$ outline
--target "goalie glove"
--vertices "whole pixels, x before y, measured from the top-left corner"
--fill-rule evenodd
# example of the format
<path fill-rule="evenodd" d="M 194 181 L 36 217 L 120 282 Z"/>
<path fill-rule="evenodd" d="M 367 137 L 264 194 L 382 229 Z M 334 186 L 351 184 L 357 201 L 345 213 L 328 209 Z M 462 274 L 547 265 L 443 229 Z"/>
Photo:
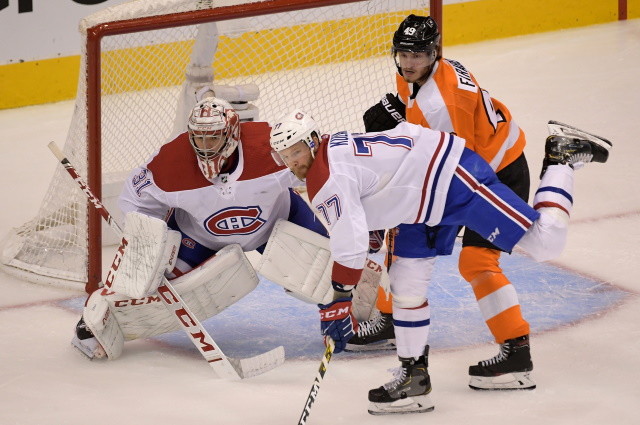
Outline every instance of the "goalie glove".
<path fill-rule="evenodd" d="M 405 113 L 406 107 L 395 95 L 388 93 L 376 104 L 371 107 L 363 115 L 363 119 L 366 132 L 375 132 L 389 130 L 394 128 L 401 122 L 405 122 Z"/>
<path fill-rule="evenodd" d="M 334 353 L 338 353 L 344 350 L 347 343 L 355 334 L 358 328 L 358 323 L 352 313 L 352 301 L 350 297 L 342 297 L 328 304 L 319 304 L 321 325 L 321 332 L 325 337 L 329 337 L 334 341 L 335 345 Z"/>

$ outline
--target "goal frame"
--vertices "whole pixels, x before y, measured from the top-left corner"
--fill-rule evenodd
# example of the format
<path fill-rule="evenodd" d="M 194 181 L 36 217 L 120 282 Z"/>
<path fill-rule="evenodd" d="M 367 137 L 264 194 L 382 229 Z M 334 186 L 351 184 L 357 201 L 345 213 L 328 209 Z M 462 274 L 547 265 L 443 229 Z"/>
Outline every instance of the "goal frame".
<path fill-rule="evenodd" d="M 357 3 L 363 0 L 266 0 L 262 2 L 220 7 L 187 12 L 101 23 L 86 30 L 86 59 L 87 69 L 86 73 L 87 143 L 87 179 L 89 186 L 93 188 L 98 199 L 102 199 L 101 128 L 101 40 L 108 36 L 147 31 L 233 19 L 240 17 L 249 17 L 351 3 Z M 87 243 L 88 251 L 86 292 L 90 293 L 98 288 L 102 278 L 102 227 L 100 214 L 89 206 L 87 210 Z M 442 34 L 442 0 L 429 0 L 429 13 L 437 21 Z"/>

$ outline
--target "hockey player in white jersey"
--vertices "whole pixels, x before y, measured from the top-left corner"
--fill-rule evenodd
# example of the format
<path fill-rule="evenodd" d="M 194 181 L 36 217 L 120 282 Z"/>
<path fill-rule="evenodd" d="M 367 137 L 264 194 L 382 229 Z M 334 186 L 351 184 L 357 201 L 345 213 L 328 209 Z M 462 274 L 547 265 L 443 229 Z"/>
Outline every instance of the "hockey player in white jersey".
<path fill-rule="evenodd" d="M 124 234 L 129 245 L 119 249 L 103 288 L 96 291 L 89 297 L 72 343 L 90 358 L 106 356 L 112 360 L 120 355 L 124 341 L 151 336 L 177 329 L 175 321 L 154 293 L 164 273 L 202 321 L 216 314 L 254 289 L 258 281 L 254 270 L 242 252 L 263 249 L 278 218 L 288 220 L 327 237 L 326 229 L 309 208 L 306 202 L 291 188 L 300 183 L 286 167 L 278 166 L 270 159 L 269 126 L 266 122 L 240 122 L 237 113 L 226 101 L 210 97 L 202 100 L 192 109 L 188 122 L 188 129 L 154 153 L 148 161 L 130 173 L 118 203 L 125 216 Z M 220 268 L 222 258 L 229 266 Z"/>
<path fill-rule="evenodd" d="M 382 132 L 355 134 L 343 131 L 322 138 L 314 120 L 303 111 L 297 110 L 274 123 L 270 141 L 275 156 L 300 179 L 306 181 L 309 198 L 316 214 L 327 223 L 330 233 L 330 247 L 333 259 L 332 282 L 335 293 L 333 302 L 319 305 L 322 333 L 335 341 L 335 352 L 341 352 L 358 327 L 351 313 L 351 293 L 359 279 L 368 250 L 369 230 L 392 229 L 402 223 L 419 226 L 463 225 L 475 231 L 502 249 L 510 250 L 517 244 L 539 262 L 558 256 L 564 248 L 573 198 L 574 169 L 590 162 L 606 162 L 611 144 L 607 140 L 559 123 L 550 122 L 551 136 L 547 137 L 541 182 L 531 207 L 500 181 L 490 166 L 478 155 L 465 147 L 465 140 L 454 135 L 403 122 L 394 129 Z M 431 385 L 428 369 L 428 330 L 429 306 L 427 300 L 428 279 L 432 265 L 428 258 L 400 258 L 390 268 L 391 291 L 393 295 L 393 316 L 400 367 L 392 381 L 369 391 L 369 413 L 376 414 L 423 412 L 433 410 L 434 406 L 429 397 Z M 509 376 L 477 376 L 478 385 L 497 385 Z M 517 354 L 500 352 L 494 361 Z M 510 379 L 528 379 L 526 372 Z"/>

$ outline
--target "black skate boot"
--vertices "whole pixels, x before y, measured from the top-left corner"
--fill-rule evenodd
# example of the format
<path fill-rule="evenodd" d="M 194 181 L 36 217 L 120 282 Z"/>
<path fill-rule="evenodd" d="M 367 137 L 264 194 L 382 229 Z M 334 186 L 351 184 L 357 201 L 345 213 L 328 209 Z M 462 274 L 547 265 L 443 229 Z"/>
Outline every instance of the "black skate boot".
<path fill-rule="evenodd" d="M 530 354 L 529 335 L 525 335 L 517 338 L 506 340 L 500 347 L 500 352 L 494 357 L 488 360 L 482 361 L 475 365 L 469 367 L 470 382 L 469 387 L 476 390 L 504 390 L 533 389 L 537 386 L 530 376 L 533 366 Z"/>
<path fill-rule="evenodd" d="M 545 146 L 545 156 L 540 177 L 544 174 L 549 165 L 562 164 L 567 164 L 575 169 L 579 169 L 587 163 L 592 162 L 605 163 L 608 158 L 610 150 L 612 146 L 611 142 L 601 137 L 583 131 L 571 126 L 554 121 L 549 121 L 549 128 L 551 135 L 547 138 Z"/>
<path fill-rule="evenodd" d="M 429 395 L 432 389 L 428 372 L 428 354 L 429 346 L 426 346 L 424 355 L 417 359 L 398 357 L 402 365 L 394 371 L 394 380 L 376 389 L 369 390 L 368 398 L 370 402 L 368 412 L 373 415 L 398 414 L 428 412 L 434 410 L 434 405 L 431 401 Z"/>
<path fill-rule="evenodd" d="M 350 339 L 345 348 L 346 351 L 367 351 L 376 350 L 395 349 L 395 336 L 393 324 L 392 314 L 388 313 L 382 313 L 378 310 L 374 317 L 366 321 L 360 323 L 358 331 L 354 337 Z"/>
<path fill-rule="evenodd" d="M 76 348 L 91 360 L 95 358 L 102 358 L 106 356 L 106 353 L 91 331 L 86 325 L 82 316 L 75 328 L 75 334 L 71 342 L 74 347 Z"/>

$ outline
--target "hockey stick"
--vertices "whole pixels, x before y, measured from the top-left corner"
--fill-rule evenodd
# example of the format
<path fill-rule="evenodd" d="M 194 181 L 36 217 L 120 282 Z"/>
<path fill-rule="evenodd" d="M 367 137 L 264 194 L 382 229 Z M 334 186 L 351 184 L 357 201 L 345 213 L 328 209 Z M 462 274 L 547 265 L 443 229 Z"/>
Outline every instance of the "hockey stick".
<path fill-rule="evenodd" d="M 393 256 L 395 237 L 397 232 L 397 228 L 393 228 L 388 230 L 387 235 L 387 247 L 386 262 L 386 266 L 387 272 L 389 272 L 391 265 L 393 261 Z"/>
<path fill-rule="evenodd" d="M 220 349 L 212 338 L 167 279 L 163 277 L 162 282 L 157 290 L 160 297 L 166 308 L 175 315 L 176 319 L 196 347 L 211 366 L 219 377 L 230 379 L 242 379 L 262 374 L 284 363 L 284 348 L 280 346 L 265 353 L 247 359 L 234 359 L 226 356 Z M 122 238 L 122 245 L 128 243 L 123 236 L 123 231 L 106 209 L 102 203 L 94 194 L 56 144 L 51 142 L 48 147 L 70 175 L 78 184 L 94 207 L 117 235 Z"/>
<path fill-rule="evenodd" d="M 297 425 L 305 425 L 310 413 L 311 408 L 317 397 L 319 390 L 320 384 L 323 379 L 332 356 L 334 348 L 334 344 L 333 339 L 327 338 L 327 345 L 320 364 L 319 369 L 307 398 L 305 405 Z"/>

